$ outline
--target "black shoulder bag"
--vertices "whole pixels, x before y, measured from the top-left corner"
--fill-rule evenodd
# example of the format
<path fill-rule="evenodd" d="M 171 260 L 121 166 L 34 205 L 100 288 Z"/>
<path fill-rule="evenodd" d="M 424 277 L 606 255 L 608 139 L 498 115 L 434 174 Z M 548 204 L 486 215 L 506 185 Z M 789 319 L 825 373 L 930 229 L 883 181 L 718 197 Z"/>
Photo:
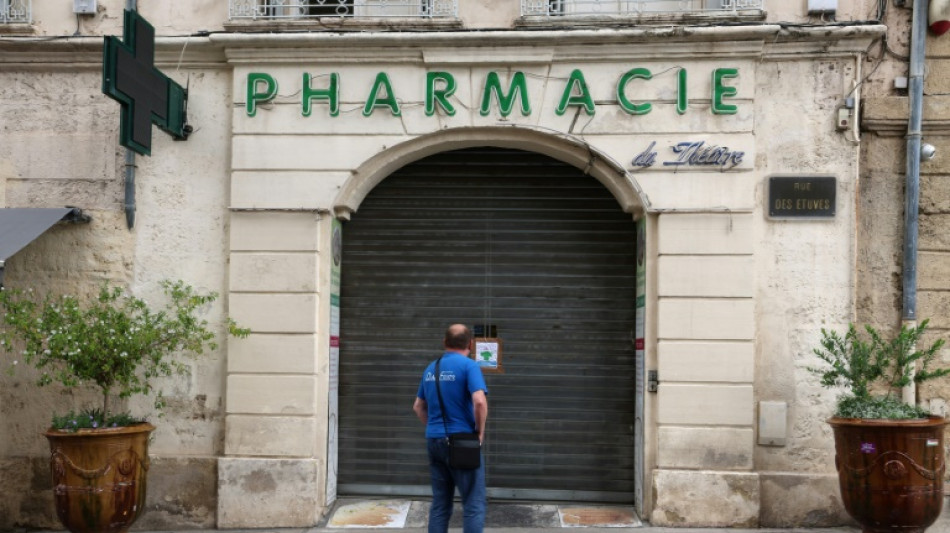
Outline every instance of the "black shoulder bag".
<path fill-rule="evenodd" d="M 441 355 L 435 366 L 435 376 L 436 386 L 445 433 L 448 437 L 449 449 L 449 466 L 456 469 L 476 469 L 480 467 L 480 444 L 478 433 L 462 433 L 448 434 L 444 402 L 442 398 L 440 385 L 441 377 L 439 366 L 442 359 Z"/>

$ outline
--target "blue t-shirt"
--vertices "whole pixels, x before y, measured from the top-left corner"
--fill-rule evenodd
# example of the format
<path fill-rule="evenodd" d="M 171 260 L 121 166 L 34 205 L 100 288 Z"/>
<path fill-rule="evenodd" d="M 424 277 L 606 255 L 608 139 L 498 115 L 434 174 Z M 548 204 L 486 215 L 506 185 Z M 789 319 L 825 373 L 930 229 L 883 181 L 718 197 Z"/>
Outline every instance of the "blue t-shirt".
<path fill-rule="evenodd" d="M 425 433 L 427 438 L 438 438 L 446 436 L 445 426 L 449 434 L 475 432 L 475 422 L 472 398 L 473 393 L 480 390 L 487 394 L 487 387 L 480 368 L 475 361 L 457 352 L 448 351 L 444 354 L 439 365 L 441 393 L 446 406 L 446 424 L 443 425 L 441 402 L 436 390 L 435 373 L 435 360 L 426 368 L 417 393 L 418 397 L 427 402 L 428 420 Z"/>

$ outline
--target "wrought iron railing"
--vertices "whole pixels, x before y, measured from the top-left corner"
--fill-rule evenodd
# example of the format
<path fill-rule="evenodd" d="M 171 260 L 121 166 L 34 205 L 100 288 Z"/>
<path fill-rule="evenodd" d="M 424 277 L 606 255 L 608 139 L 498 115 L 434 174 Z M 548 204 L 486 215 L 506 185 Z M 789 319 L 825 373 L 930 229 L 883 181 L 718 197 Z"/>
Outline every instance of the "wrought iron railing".
<path fill-rule="evenodd" d="M 554 17 L 578 15 L 624 15 L 699 14 L 703 13 L 714 14 L 737 14 L 743 12 L 764 10 L 764 0 L 521 0 L 522 16 L 533 16 Z"/>
<path fill-rule="evenodd" d="M 457 0 L 229 0 L 230 20 L 302 20 L 326 17 L 349 18 L 359 17 L 374 18 L 457 18 Z"/>
<path fill-rule="evenodd" d="M 13 23 L 30 23 L 32 19 L 31 14 L 31 0 L 0 0 L 0 24 Z"/>

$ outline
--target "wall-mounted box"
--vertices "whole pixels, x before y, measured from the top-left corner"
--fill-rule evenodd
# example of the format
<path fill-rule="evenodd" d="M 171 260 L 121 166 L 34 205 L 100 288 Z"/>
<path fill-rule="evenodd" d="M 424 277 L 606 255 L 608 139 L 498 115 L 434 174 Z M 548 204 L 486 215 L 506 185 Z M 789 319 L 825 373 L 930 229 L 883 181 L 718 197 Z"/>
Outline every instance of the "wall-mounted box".
<path fill-rule="evenodd" d="M 759 406 L 758 435 L 758 444 L 768 446 L 783 446 L 786 444 L 787 432 L 787 403 L 778 401 L 760 401 Z"/>
<path fill-rule="evenodd" d="M 74 13 L 81 15 L 92 15 L 96 14 L 97 10 L 97 0 L 74 0 Z"/>
<path fill-rule="evenodd" d="M 807 0 L 808 13 L 813 14 L 832 13 L 836 12 L 838 4 L 838 0 Z"/>

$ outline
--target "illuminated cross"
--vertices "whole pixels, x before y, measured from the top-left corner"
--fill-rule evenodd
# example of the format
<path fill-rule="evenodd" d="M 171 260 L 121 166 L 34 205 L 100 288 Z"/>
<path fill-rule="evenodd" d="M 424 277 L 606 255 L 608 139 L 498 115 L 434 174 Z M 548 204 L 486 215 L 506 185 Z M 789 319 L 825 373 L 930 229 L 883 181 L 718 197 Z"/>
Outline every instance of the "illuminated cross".
<path fill-rule="evenodd" d="M 186 139 L 191 129 L 186 123 L 187 92 L 178 84 L 166 76 L 154 66 L 155 42 L 155 30 L 146 20 L 138 15 L 136 11 L 126 10 L 124 18 L 123 41 L 109 35 L 105 39 L 103 57 L 103 92 L 121 103 L 120 144 L 142 155 L 151 155 L 151 132 L 153 123 L 177 139 Z"/>

